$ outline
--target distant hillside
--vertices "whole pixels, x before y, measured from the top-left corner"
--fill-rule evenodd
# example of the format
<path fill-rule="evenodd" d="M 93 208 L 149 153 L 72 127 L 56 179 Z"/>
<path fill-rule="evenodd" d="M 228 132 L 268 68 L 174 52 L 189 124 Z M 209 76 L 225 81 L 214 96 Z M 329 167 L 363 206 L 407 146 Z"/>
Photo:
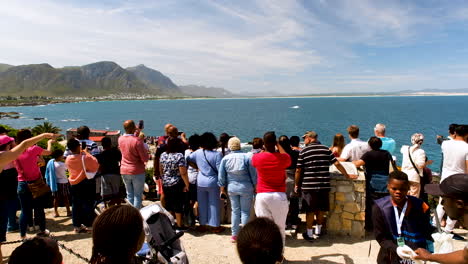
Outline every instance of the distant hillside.
<path fill-rule="evenodd" d="M 178 86 L 173 83 L 171 79 L 167 77 L 160 72 L 156 70 L 147 67 L 141 64 L 137 66 L 133 67 L 126 68 L 126 70 L 131 72 L 135 74 L 137 78 L 149 87 L 163 94 L 177 95 L 181 95 L 182 93 Z"/>
<path fill-rule="evenodd" d="M 207 97 L 224 98 L 235 97 L 236 95 L 224 89 L 225 88 L 208 87 L 193 85 L 186 85 L 184 86 L 179 86 L 179 87 L 184 94 L 195 97 Z"/>
<path fill-rule="evenodd" d="M 2 72 L 8 69 L 9 68 L 13 67 L 12 65 L 4 64 L 0 63 L 0 72 Z"/>
<path fill-rule="evenodd" d="M 171 89 L 177 89 L 170 79 L 156 71 L 161 79 L 158 85 L 149 84 L 147 80 L 140 80 L 135 72 L 124 69 L 114 62 L 103 61 L 86 65 L 79 67 L 66 67 L 57 69 L 47 64 L 41 64 L 25 65 L 10 67 L 3 71 L 0 71 L 0 95 L 3 96 L 9 95 L 14 96 L 81 96 L 85 97 L 110 95 L 115 94 L 156 95 L 172 95 Z M 158 83 L 155 76 L 152 83 Z"/>

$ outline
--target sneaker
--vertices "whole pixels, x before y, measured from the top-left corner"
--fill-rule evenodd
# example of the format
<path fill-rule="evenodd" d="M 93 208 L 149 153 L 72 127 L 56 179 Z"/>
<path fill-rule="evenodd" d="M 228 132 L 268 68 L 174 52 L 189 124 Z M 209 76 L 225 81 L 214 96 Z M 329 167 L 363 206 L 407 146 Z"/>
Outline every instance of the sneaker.
<path fill-rule="evenodd" d="M 231 236 L 231 241 L 232 243 L 236 243 L 237 239 L 237 236 Z"/>
<path fill-rule="evenodd" d="M 50 231 L 47 229 L 45 229 L 45 230 L 38 233 L 35 235 L 45 237 L 50 235 Z"/>
<path fill-rule="evenodd" d="M 316 240 L 320 238 L 320 235 L 314 234 L 313 233 L 312 237 L 315 241 Z"/>
<path fill-rule="evenodd" d="M 308 232 L 304 232 L 303 234 L 302 232 L 302 238 L 303 236 L 304 240 L 311 242 L 315 241 L 314 240 L 314 238 L 309 236 L 307 233 Z"/>
<path fill-rule="evenodd" d="M 35 230 L 36 229 L 32 226 L 28 226 L 28 231 L 30 232 L 34 232 Z"/>
<path fill-rule="evenodd" d="M 40 231 L 40 227 L 37 225 L 34 226 L 34 231 Z"/>

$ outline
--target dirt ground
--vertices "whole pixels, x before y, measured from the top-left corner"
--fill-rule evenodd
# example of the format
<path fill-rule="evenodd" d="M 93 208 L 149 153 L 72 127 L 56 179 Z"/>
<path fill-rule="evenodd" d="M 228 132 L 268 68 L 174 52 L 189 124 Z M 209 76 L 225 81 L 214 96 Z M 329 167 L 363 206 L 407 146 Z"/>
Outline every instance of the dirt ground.
<path fill-rule="evenodd" d="M 302 264 L 308 263 L 329 264 L 366 264 L 375 263 L 379 247 L 378 243 L 374 239 L 370 233 L 365 239 L 355 239 L 348 237 L 333 236 L 327 235 L 312 243 L 303 240 L 301 235 L 293 236 L 287 233 L 285 256 L 289 263 Z M 230 242 L 230 232 L 229 225 L 225 226 L 229 228 L 221 234 L 200 233 L 193 231 L 187 231 L 181 239 L 182 240 L 191 263 L 240 263 L 236 250 L 235 244 Z M 54 218 L 51 209 L 46 209 L 47 224 L 47 228 L 51 231 L 52 235 L 67 247 L 87 258 L 91 255 L 92 242 L 91 235 L 87 234 L 74 234 L 70 217 L 64 217 Z M 61 249 L 65 264 L 82 264 L 86 262 L 69 253 Z M 3 245 L 2 248 L 5 264 L 12 251 L 20 244 L 12 244 L 8 245 Z M 7 240 L 11 241 L 19 239 L 19 232 L 7 233 Z M 457 250 L 463 248 L 466 242 L 462 241 L 455 241 L 455 246 Z M 456 230 L 457 233 L 466 236 L 467 232 L 464 230 Z M 62 207 L 61 214 L 66 215 Z"/>

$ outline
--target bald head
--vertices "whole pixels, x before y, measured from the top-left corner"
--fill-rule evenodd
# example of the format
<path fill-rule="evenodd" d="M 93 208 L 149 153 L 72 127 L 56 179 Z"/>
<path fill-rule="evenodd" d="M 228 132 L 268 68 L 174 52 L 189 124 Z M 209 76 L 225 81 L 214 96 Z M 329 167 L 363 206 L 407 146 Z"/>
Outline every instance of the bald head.
<path fill-rule="evenodd" d="M 135 133 L 136 128 L 135 124 L 133 120 L 128 120 L 123 123 L 123 125 L 124 129 L 127 134 L 131 134 Z"/>

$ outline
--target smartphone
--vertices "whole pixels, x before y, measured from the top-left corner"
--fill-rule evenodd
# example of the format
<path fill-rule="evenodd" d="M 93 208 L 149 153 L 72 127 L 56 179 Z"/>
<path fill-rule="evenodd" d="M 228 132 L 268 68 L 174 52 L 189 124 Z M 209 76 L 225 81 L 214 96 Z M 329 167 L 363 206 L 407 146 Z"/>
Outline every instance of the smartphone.
<path fill-rule="evenodd" d="M 226 194 L 222 193 L 221 192 L 220 198 L 224 200 L 228 198 Z"/>
<path fill-rule="evenodd" d="M 185 132 L 179 131 L 178 134 L 179 136 Z"/>
<path fill-rule="evenodd" d="M 81 145 L 82 150 L 86 150 L 87 149 L 87 145 L 85 141 L 83 141 L 82 140 Z"/>
<path fill-rule="evenodd" d="M 144 120 L 139 120 L 138 125 L 138 129 L 143 130 L 144 128 Z"/>

